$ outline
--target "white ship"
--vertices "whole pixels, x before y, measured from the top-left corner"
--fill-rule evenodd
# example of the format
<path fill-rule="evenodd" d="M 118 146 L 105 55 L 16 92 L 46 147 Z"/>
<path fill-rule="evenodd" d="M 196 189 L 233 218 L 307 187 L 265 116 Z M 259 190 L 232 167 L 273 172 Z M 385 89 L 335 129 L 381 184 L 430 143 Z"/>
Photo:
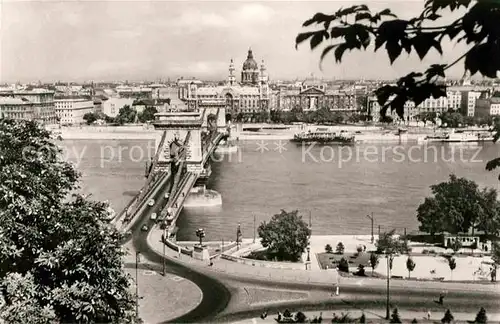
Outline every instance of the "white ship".
<path fill-rule="evenodd" d="M 480 132 L 468 131 L 459 130 L 455 131 L 452 130 L 451 132 L 445 132 L 445 133 L 428 136 L 424 140 L 431 142 L 484 142 L 493 140 L 493 135 L 491 132 L 481 131 Z"/>

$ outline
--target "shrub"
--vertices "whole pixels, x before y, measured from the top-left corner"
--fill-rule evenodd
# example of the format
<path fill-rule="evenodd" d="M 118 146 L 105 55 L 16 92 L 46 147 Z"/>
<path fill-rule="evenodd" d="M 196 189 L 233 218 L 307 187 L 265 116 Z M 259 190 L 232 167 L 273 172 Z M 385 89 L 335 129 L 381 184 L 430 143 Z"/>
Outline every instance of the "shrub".
<path fill-rule="evenodd" d="M 349 264 L 347 260 L 343 256 L 340 261 L 338 267 L 339 271 L 345 272 L 348 273 L 349 271 Z"/>
<path fill-rule="evenodd" d="M 339 242 L 336 247 L 336 253 L 339 254 L 343 254 L 345 249 L 345 248 L 342 242 Z"/>
<path fill-rule="evenodd" d="M 414 318 L 411 323 L 413 324 L 417 324 L 418 322 L 416 318 Z"/>
<path fill-rule="evenodd" d="M 402 323 L 400 318 L 399 315 L 398 310 L 399 309 L 395 308 L 392 313 L 390 323 Z"/>
<path fill-rule="evenodd" d="M 475 319 L 475 323 L 487 323 L 487 318 L 486 311 L 482 306 L 480 310 L 477 314 Z"/>
<path fill-rule="evenodd" d="M 423 249 L 422 252 L 422 254 L 427 254 L 430 252 L 426 249 Z"/>
<path fill-rule="evenodd" d="M 363 251 L 363 247 L 360 245 L 358 245 L 357 248 L 356 247 L 358 253 L 361 253 Z"/>
<path fill-rule="evenodd" d="M 307 318 L 305 314 L 304 313 L 299 311 L 295 315 L 295 319 L 296 323 L 305 323 Z"/>
<path fill-rule="evenodd" d="M 374 268 L 378 265 L 379 261 L 379 255 L 374 253 L 371 253 L 370 256 L 370 264 L 372 268 L 372 275 L 373 273 Z"/>
<path fill-rule="evenodd" d="M 325 248 L 325 252 L 328 253 L 332 253 L 333 251 L 333 249 L 331 245 L 330 244 L 326 244 Z"/>
<path fill-rule="evenodd" d="M 428 251 L 430 252 L 428 253 L 432 254 L 436 254 L 436 251 L 433 249 L 432 249 Z"/>
<path fill-rule="evenodd" d="M 335 315 L 331 322 L 334 323 L 352 323 L 356 321 L 350 317 L 348 313 L 346 314 L 342 314 L 341 318 Z"/>
<path fill-rule="evenodd" d="M 443 323 L 451 323 L 454 319 L 453 315 L 452 315 L 450 310 L 448 308 L 447 311 L 446 311 L 444 316 L 441 321 Z"/>
<path fill-rule="evenodd" d="M 358 269 L 356 273 L 356 275 L 361 276 L 366 276 L 364 266 L 365 265 L 359 264 Z"/>
<path fill-rule="evenodd" d="M 366 318 L 364 313 L 362 313 L 361 317 L 359 319 L 359 323 L 366 323 Z"/>

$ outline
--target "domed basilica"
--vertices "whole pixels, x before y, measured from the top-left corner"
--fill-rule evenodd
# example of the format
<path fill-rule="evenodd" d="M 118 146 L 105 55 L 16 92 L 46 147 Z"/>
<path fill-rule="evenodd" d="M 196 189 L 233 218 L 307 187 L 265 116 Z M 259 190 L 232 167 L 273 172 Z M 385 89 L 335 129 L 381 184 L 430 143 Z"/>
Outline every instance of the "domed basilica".
<path fill-rule="evenodd" d="M 231 59 L 229 66 L 229 74 L 225 85 L 217 86 L 202 86 L 197 82 L 184 83 L 183 85 L 179 84 L 179 98 L 185 102 L 191 110 L 197 108 L 204 106 L 224 105 L 227 112 L 233 115 L 240 113 L 248 115 L 269 110 L 270 92 L 268 78 L 264 62 L 261 63 L 260 67 L 254 58 L 252 50 L 249 48 L 246 61 L 242 64 L 241 77 L 241 82 L 236 82 L 235 69 L 233 59 Z"/>

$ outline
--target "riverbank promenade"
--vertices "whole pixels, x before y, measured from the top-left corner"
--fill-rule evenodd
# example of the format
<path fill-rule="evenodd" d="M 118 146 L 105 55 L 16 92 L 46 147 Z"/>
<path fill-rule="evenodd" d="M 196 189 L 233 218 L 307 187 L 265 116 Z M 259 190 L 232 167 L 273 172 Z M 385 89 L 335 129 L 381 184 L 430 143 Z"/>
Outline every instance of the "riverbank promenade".
<path fill-rule="evenodd" d="M 161 256 L 165 250 L 165 257 L 173 261 L 183 264 L 208 275 L 222 275 L 237 278 L 241 280 L 248 279 L 248 280 L 257 279 L 264 281 L 288 283 L 305 283 L 313 285 L 331 285 L 333 291 L 337 285 L 342 289 L 343 286 L 361 286 L 368 285 L 376 287 L 385 287 L 386 281 L 379 278 L 361 277 L 343 277 L 339 275 L 336 269 L 322 270 L 311 268 L 311 270 L 299 269 L 288 269 L 284 266 L 280 267 L 272 267 L 254 266 L 231 261 L 217 257 L 212 260 L 212 265 L 209 265 L 209 261 L 200 261 L 186 255 L 181 254 L 167 247 L 163 250 L 163 244 L 161 241 L 163 231 L 158 228 L 153 228 L 149 234 L 147 240 L 149 247 L 159 255 Z M 409 288 L 414 289 L 416 286 L 436 291 L 436 295 L 443 291 L 451 292 L 455 290 L 460 291 L 469 290 L 491 292 L 496 294 L 500 293 L 500 285 L 496 283 L 481 284 L 469 282 L 455 282 L 451 283 L 436 281 L 392 280 L 390 285 L 394 287 Z"/>

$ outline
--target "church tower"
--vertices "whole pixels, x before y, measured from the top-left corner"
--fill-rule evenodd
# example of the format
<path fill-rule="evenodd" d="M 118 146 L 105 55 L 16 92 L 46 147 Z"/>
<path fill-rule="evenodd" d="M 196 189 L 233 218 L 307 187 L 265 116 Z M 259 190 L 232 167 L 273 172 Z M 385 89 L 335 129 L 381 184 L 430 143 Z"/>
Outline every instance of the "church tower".
<path fill-rule="evenodd" d="M 231 86 L 235 85 L 236 81 L 236 77 L 234 75 L 235 68 L 234 67 L 233 59 L 231 59 L 229 67 L 229 71 L 228 82 L 230 86 Z"/>
<path fill-rule="evenodd" d="M 264 62 L 264 60 L 263 59 L 261 64 L 260 71 L 260 84 L 266 84 L 268 80 L 268 78 L 266 74 L 266 70 Z"/>
<path fill-rule="evenodd" d="M 253 50 L 249 49 L 246 61 L 243 64 L 243 68 L 241 74 L 241 81 L 242 85 L 258 85 L 259 83 L 259 68 L 257 62 L 254 60 L 252 51 Z"/>

